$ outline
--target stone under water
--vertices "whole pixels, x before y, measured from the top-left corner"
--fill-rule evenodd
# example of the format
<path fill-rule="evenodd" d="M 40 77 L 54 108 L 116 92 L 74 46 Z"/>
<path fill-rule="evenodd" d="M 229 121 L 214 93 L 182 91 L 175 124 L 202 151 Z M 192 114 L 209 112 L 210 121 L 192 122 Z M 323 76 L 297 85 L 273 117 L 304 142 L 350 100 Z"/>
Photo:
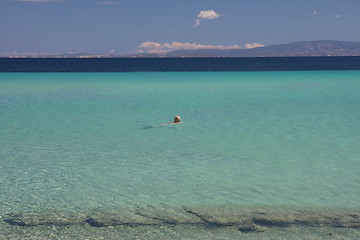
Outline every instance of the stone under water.
<path fill-rule="evenodd" d="M 348 210 L 305 209 L 277 208 L 254 208 L 232 207 L 192 207 L 172 208 L 150 207 L 144 207 L 136 209 L 123 209 L 107 211 L 101 210 L 71 211 L 53 210 L 49 210 L 29 212 L 20 212 L 10 213 L 2 219 L 7 223 L 11 225 L 26 227 L 51 226 L 88 225 L 92 227 L 127 226 L 135 227 L 140 226 L 159 226 L 163 225 L 180 226 L 188 226 L 206 228 L 212 228 L 237 227 L 240 232 L 262 232 L 269 228 L 284 228 L 292 226 L 323 227 L 346 228 L 360 229 L 360 211 Z"/>

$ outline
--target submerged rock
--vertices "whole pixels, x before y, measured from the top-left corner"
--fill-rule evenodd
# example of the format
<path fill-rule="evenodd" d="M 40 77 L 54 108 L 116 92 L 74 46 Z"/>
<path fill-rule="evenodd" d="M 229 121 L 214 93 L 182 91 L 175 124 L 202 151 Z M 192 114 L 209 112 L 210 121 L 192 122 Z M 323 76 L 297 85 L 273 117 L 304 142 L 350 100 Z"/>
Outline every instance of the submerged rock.
<path fill-rule="evenodd" d="M 35 226 L 46 225 L 63 226 L 79 224 L 82 224 L 87 217 L 81 213 L 68 212 L 64 212 L 59 210 L 42 210 L 44 211 L 26 212 L 20 212 L 12 213 L 8 214 L 4 221 L 12 225 L 23 226 Z"/>
<path fill-rule="evenodd" d="M 360 229 L 360 213 L 349 210 L 324 210 L 267 208 L 251 208 L 229 207 L 207 208 L 194 207 L 172 208 L 151 207 L 147 206 L 142 208 L 124 210 L 124 209 L 110 211 L 96 210 L 80 212 L 55 210 L 49 210 L 29 212 L 22 212 L 10 213 L 2 220 L 11 225 L 25 227 L 41 226 L 42 225 L 50 226 L 89 225 L 93 227 L 124 226 L 129 226 L 133 227 L 142 226 L 157 226 L 166 225 L 179 226 L 177 225 L 212 228 L 237 227 L 239 231 L 246 233 L 264 231 L 269 228 L 284 228 L 292 226 L 323 227 L 346 228 L 351 228 Z"/>
<path fill-rule="evenodd" d="M 253 232 L 257 231 L 257 228 L 253 225 L 249 225 L 251 226 L 239 226 L 238 229 L 240 232 L 246 233 Z"/>

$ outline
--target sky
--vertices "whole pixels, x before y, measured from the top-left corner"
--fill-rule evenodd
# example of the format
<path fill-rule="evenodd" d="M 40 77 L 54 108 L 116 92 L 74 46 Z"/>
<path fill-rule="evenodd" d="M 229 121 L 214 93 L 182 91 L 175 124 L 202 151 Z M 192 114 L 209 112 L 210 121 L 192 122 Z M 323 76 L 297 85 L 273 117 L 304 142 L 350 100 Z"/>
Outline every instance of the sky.
<path fill-rule="evenodd" d="M 98 54 L 114 54 L 118 55 L 142 53 L 159 53 L 181 49 L 217 48 L 221 49 L 262 47 L 268 45 L 302 41 L 325 40 L 335 40 L 360 42 L 360 0 L 0 0 L 0 56 L 54 54 L 74 52 L 82 52 Z"/>

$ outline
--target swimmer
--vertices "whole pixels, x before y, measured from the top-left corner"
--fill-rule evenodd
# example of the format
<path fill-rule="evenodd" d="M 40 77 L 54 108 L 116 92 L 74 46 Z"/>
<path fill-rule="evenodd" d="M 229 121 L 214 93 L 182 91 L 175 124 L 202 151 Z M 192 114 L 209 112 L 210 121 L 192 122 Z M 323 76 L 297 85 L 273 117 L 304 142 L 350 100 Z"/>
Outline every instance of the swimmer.
<path fill-rule="evenodd" d="M 175 115 L 173 124 L 181 123 L 180 122 L 180 116 L 176 116 Z"/>
<path fill-rule="evenodd" d="M 181 120 L 180 116 L 175 116 L 174 119 L 174 121 L 170 123 L 166 123 L 160 125 L 162 126 L 166 125 L 177 124 L 182 123 Z"/>

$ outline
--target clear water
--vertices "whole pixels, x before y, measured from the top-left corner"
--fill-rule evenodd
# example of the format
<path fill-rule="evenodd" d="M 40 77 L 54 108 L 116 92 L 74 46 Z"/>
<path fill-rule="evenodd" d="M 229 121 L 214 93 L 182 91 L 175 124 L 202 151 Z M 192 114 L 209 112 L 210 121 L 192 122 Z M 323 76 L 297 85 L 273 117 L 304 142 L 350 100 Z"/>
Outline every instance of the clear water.
<path fill-rule="evenodd" d="M 147 207 L 167 209 L 177 209 L 183 206 L 207 208 L 226 207 L 287 207 L 342 209 L 358 210 L 360 206 L 360 71 L 328 71 L 296 72 L 255 72 L 107 73 L 0 73 L 0 194 L 0 220 L 14 212 L 40 212 L 46 209 L 57 209 L 69 211 L 136 209 Z M 196 238 L 210 233 L 201 231 L 192 236 L 187 229 L 175 236 Z M 160 126 L 173 120 L 174 115 L 181 115 L 183 124 Z M 14 227 L 3 221 L 0 227 L 14 234 Z M 219 235 L 210 235 L 222 238 L 233 238 L 233 233 L 223 233 L 221 228 Z M 45 231 L 35 227 L 31 233 Z M 162 238 L 154 232 L 154 238 Z"/>

